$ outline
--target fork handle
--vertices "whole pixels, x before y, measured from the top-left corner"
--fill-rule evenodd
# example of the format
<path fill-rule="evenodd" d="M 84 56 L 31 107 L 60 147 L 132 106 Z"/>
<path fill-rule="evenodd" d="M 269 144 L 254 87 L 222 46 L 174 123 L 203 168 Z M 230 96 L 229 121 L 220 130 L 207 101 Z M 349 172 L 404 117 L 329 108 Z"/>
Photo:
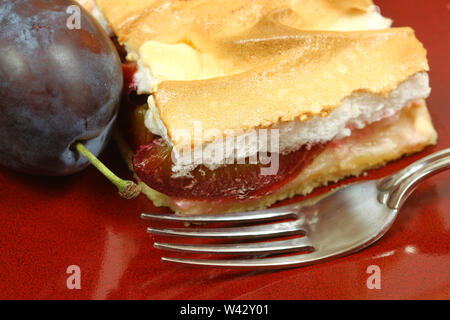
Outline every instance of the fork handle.
<path fill-rule="evenodd" d="M 448 169 L 450 169 L 450 148 L 448 148 L 432 154 L 412 164 L 398 173 L 380 180 L 378 184 L 378 190 L 386 192 L 384 203 L 389 207 L 393 209 L 399 209 L 420 183 L 428 178 Z"/>
<path fill-rule="evenodd" d="M 378 182 L 377 187 L 379 191 L 388 191 L 397 186 L 401 182 L 431 163 L 436 160 L 439 160 L 446 156 L 450 156 L 450 148 L 447 148 L 434 153 L 427 156 L 417 161 L 405 168 L 389 176 L 382 179 Z"/>

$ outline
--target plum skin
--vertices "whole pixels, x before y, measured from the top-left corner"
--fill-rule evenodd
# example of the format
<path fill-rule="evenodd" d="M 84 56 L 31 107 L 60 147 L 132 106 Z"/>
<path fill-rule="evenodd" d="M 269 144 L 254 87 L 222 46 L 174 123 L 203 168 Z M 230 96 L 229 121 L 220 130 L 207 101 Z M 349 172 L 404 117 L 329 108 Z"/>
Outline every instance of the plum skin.
<path fill-rule="evenodd" d="M 82 141 L 94 155 L 99 155 L 109 139 L 118 111 L 123 84 L 121 62 L 114 45 L 100 26 L 83 8 L 81 12 L 81 29 L 69 29 L 66 24 L 69 15 L 65 10 L 75 2 L 66 0 L 16 0 L 0 2 L 0 164 L 17 171 L 32 174 L 52 176 L 72 174 L 82 170 L 89 165 L 88 161 L 72 147 L 74 142 Z"/>

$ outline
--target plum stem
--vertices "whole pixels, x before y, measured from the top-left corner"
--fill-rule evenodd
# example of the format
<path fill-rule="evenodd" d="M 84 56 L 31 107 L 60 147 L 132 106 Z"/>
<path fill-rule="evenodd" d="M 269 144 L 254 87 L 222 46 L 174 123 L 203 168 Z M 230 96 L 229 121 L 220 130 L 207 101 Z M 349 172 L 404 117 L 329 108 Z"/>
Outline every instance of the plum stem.
<path fill-rule="evenodd" d="M 78 151 L 89 160 L 91 164 L 95 166 L 101 173 L 117 187 L 120 195 L 124 198 L 128 199 L 132 199 L 138 196 L 141 192 L 140 188 L 137 184 L 132 181 L 126 180 L 121 179 L 116 175 L 108 168 L 94 155 L 80 142 L 76 142 L 75 146 Z"/>

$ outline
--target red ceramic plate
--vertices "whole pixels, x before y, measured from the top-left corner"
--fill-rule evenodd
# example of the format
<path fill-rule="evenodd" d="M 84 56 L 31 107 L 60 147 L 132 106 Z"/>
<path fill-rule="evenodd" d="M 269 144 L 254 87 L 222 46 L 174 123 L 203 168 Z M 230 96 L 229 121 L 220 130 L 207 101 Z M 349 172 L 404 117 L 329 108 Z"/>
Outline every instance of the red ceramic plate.
<path fill-rule="evenodd" d="M 443 173 L 423 183 L 401 210 L 399 217 L 392 228 L 379 242 L 359 253 L 321 264 L 294 269 L 271 272 L 189 268 L 160 262 L 161 252 L 152 247 L 155 239 L 145 233 L 146 223 L 139 218 L 140 212 L 162 212 L 142 196 L 132 201 L 123 200 L 117 196 L 114 188 L 93 167 L 80 174 L 64 178 L 39 178 L 22 175 L 0 168 L 0 206 L 1 210 L 0 229 L 0 298 L 7 299 L 380 299 L 450 299 L 449 254 L 450 232 L 450 173 Z M 396 26 L 411 25 L 428 50 L 433 91 L 428 101 L 435 125 L 440 135 L 439 144 L 419 154 L 393 163 L 382 169 L 371 172 L 363 179 L 376 178 L 391 173 L 432 152 L 449 147 L 450 87 L 449 59 L 450 51 L 450 5 L 447 0 L 417 1 L 408 0 L 384 1 L 378 0 L 378 4 L 385 15 L 394 19 Z M 124 175 L 128 174 L 115 146 L 112 142 L 102 157 L 108 166 Z M 79 265 L 81 274 L 81 289 L 67 289 L 67 268 L 72 265 Z M 380 289 L 367 288 L 368 267 L 373 265 L 380 267 Z"/>

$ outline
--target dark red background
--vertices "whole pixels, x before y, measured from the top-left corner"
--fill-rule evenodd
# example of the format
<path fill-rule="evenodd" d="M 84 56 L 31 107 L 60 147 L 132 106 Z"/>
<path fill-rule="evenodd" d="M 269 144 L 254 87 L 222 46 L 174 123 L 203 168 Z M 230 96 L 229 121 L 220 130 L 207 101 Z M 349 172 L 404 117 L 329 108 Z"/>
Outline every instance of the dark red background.
<path fill-rule="evenodd" d="M 155 239 L 145 233 L 146 223 L 139 218 L 140 212 L 159 212 L 143 197 L 133 201 L 120 200 L 114 189 L 93 167 L 82 173 L 68 178 L 35 178 L 0 169 L 0 295 L 2 299 L 271 299 L 421 299 L 450 299 L 449 253 L 450 233 L 450 173 L 444 173 L 431 179 L 422 185 L 405 205 L 391 230 L 376 244 L 357 254 L 325 263 L 296 269 L 266 272 L 188 268 L 159 262 L 162 253 L 151 247 Z M 419 154 L 391 164 L 385 168 L 371 172 L 367 178 L 381 177 L 396 170 L 429 153 L 449 146 L 450 86 L 449 64 L 450 46 L 450 2 L 445 0 L 378 0 L 384 15 L 393 18 L 395 26 L 412 26 L 428 51 L 431 68 L 430 74 L 433 91 L 428 101 L 435 125 L 440 135 L 439 144 Z M 113 170 L 127 176 L 127 172 L 118 155 L 116 147 L 112 142 L 102 158 Z M 69 290 L 66 286 L 66 270 L 69 265 L 80 265 L 82 290 Z M 381 269 L 381 290 L 368 290 L 366 284 L 368 276 L 366 270 L 369 265 L 378 265 Z"/>

